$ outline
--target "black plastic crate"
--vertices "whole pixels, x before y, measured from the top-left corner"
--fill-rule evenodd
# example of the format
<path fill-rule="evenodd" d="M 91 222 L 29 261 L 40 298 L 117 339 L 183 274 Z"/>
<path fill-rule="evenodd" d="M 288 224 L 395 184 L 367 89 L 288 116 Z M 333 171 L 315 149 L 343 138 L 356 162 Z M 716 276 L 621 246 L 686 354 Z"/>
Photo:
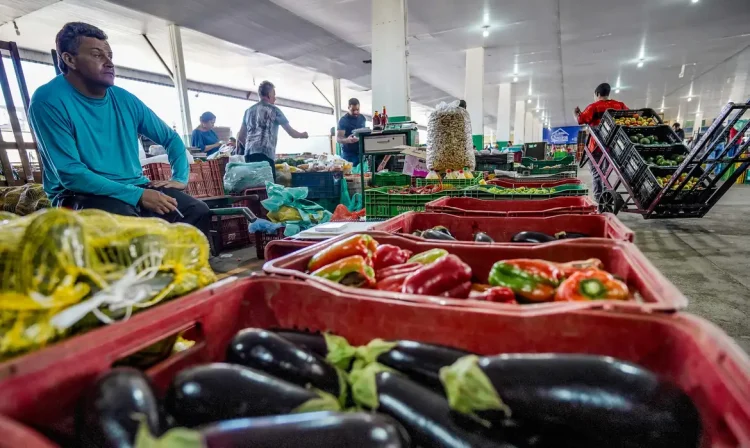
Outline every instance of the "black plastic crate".
<path fill-rule="evenodd" d="M 643 209 L 648 209 L 663 187 L 660 186 L 651 170 L 647 168 L 641 172 L 636 180 L 631 185 L 635 198 Z"/>
<path fill-rule="evenodd" d="M 622 174 L 625 181 L 631 184 L 636 180 L 641 172 L 647 168 L 644 160 L 639 156 L 635 150 L 631 147 L 628 155 L 620 165 Z"/>
<path fill-rule="evenodd" d="M 292 173 L 292 187 L 308 187 L 308 199 L 319 199 L 340 198 L 340 193 L 342 172 L 312 172 L 310 173 Z"/>
<path fill-rule="evenodd" d="M 615 137 L 612 142 L 608 147 L 612 157 L 618 165 L 623 165 L 627 159 L 634 150 L 634 145 L 621 128 L 617 132 Z"/>
<path fill-rule="evenodd" d="M 514 157 L 513 153 L 503 153 L 505 154 L 493 155 L 481 155 L 477 154 L 475 157 L 476 163 L 476 167 L 475 171 L 484 171 L 493 174 L 495 170 L 508 171 L 513 171 L 514 164 L 513 166 Z"/>
<path fill-rule="evenodd" d="M 637 115 L 649 118 L 655 118 L 657 122 L 662 126 L 663 122 L 657 113 L 653 109 L 645 108 L 643 109 L 619 110 L 609 109 L 605 112 L 599 126 L 599 132 L 603 140 L 605 145 L 609 145 L 620 126 L 616 124 L 616 119 L 622 118 L 633 117 Z"/>

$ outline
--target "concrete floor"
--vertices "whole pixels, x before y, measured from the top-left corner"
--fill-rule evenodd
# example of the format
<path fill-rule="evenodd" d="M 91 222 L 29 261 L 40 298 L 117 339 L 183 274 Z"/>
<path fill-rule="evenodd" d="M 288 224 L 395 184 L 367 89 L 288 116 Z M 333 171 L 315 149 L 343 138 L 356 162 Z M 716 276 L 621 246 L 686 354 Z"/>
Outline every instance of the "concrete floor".
<path fill-rule="evenodd" d="M 636 244 L 662 273 L 680 289 L 690 300 L 686 311 L 702 317 L 714 323 L 732 337 L 746 352 L 750 353 L 750 218 L 750 189 L 750 185 L 734 185 L 706 217 L 699 219 L 665 220 L 646 220 L 635 214 L 621 213 L 618 217 L 636 233 Z M 233 275 L 247 275 L 262 268 L 262 261 L 256 259 L 254 247 L 225 251 L 222 257 L 214 257 L 211 263 L 214 270 L 222 276 Z M 590 186 L 591 178 L 588 169 L 583 169 L 579 177 Z"/>

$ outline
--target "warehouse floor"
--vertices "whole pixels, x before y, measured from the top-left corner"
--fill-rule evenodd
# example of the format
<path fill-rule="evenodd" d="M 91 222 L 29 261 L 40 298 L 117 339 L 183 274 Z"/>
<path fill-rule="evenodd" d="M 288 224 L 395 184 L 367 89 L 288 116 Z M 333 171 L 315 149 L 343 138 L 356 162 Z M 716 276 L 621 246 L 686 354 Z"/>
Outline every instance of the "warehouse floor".
<path fill-rule="evenodd" d="M 732 187 L 707 216 L 701 219 L 667 220 L 645 220 L 638 215 L 623 213 L 617 216 L 636 233 L 636 244 L 660 271 L 690 299 L 687 311 L 707 319 L 721 328 L 732 337 L 746 352 L 750 353 L 750 218 L 750 185 L 737 185 Z M 254 246 L 238 250 L 230 250 L 211 260 L 212 267 L 222 277 L 230 275 L 246 276 L 255 271 L 261 271 L 263 262 L 256 258 Z M 588 169 L 583 169 L 579 177 L 590 186 L 591 180 Z"/>

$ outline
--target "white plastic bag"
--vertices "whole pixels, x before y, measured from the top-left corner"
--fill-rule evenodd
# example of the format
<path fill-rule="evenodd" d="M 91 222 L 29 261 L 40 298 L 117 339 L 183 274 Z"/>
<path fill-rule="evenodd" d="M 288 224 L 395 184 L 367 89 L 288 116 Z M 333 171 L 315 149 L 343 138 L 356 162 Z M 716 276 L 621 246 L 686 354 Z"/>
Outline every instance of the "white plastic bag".
<path fill-rule="evenodd" d="M 458 170 L 468 167 L 473 171 L 476 165 L 474 154 L 470 116 L 466 110 L 458 106 L 458 102 L 449 103 L 441 102 L 429 116 L 427 142 L 427 167 L 431 170 Z"/>

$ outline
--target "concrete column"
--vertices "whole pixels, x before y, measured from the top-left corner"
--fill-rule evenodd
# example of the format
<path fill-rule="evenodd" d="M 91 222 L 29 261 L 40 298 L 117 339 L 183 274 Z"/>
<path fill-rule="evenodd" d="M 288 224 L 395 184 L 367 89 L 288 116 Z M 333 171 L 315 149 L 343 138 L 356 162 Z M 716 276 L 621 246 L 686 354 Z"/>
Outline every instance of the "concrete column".
<path fill-rule="evenodd" d="M 381 112 L 384 105 L 387 109 L 389 122 L 411 121 L 410 104 L 407 35 L 407 15 L 406 0 L 379 0 L 372 2 L 372 45 L 371 49 L 372 59 L 372 70 L 371 74 L 373 109 Z M 369 114 L 374 111 L 362 111 Z"/>
<path fill-rule="evenodd" d="M 497 114 L 496 141 L 501 148 L 507 146 L 508 146 L 510 140 L 511 110 L 511 84 L 509 83 L 499 84 L 498 107 Z"/>
<path fill-rule="evenodd" d="M 465 93 L 464 98 L 467 104 L 467 110 L 470 114 L 471 120 L 474 145 L 480 150 L 484 145 L 484 118 L 483 97 L 484 75 L 484 48 L 473 48 L 466 51 L 466 62 Z"/>
<path fill-rule="evenodd" d="M 541 142 L 542 140 L 542 125 L 540 120 L 538 119 L 534 119 L 534 133 L 533 131 L 534 138 L 534 142 Z"/>
<path fill-rule="evenodd" d="M 525 134 L 525 117 L 526 101 L 522 100 L 517 100 L 516 104 L 514 122 L 514 136 L 513 141 L 514 145 L 520 145 L 526 143 Z"/>
<path fill-rule="evenodd" d="M 190 137 L 193 128 L 191 118 L 188 95 L 186 74 L 185 69 L 180 27 L 176 25 L 172 24 L 169 28 L 170 47 L 172 59 L 172 70 L 174 78 L 174 83 L 178 93 L 181 112 L 182 124 L 182 136 L 187 145 L 190 143 Z"/>
<path fill-rule="evenodd" d="M 693 135 L 697 135 L 700 131 L 702 122 L 704 117 L 702 111 L 698 111 L 697 113 L 696 111 L 695 119 L 693 127 Z"/>
<path fill-rule="evenodd" d="M 528 111 L 525 115 L 524 135 L 524 139 L 526 143 L 531 143 L 535 142 L 534 137 L 534 118 L 532 112 Z"/>

